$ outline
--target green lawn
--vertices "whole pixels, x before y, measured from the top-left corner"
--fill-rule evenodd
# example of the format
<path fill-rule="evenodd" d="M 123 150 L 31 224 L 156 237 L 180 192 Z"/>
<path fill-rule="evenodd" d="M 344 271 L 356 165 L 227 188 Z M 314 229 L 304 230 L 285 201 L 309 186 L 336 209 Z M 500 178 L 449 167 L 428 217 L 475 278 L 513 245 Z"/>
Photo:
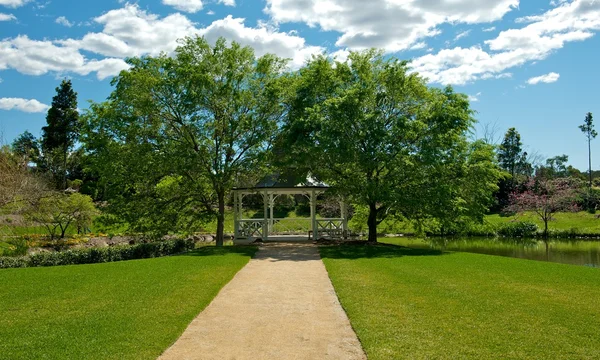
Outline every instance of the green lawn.
<path fill-rule="evenodd" d="M 214 297 L 218 292 L 249 260 L 257 249 L 250 247 L 204 247 L 194 252 L 178 256 L 100 264 L 0 270 L 0 358 L 27 359 L 154 359 L 177 339 L 190 322 Z"/>
<path fill-rule="evenodd" d="M 479 359 L 596 359 L 600 358 L 600 305 L 600 269 L 466 253 L 444 253 L 428 250 L 414 250 L 390 245 L 384 246 L 356 246 L 322 247 L 320 251 L 333 284 L 369 359 L 462 359 L 466 358 Z"/>

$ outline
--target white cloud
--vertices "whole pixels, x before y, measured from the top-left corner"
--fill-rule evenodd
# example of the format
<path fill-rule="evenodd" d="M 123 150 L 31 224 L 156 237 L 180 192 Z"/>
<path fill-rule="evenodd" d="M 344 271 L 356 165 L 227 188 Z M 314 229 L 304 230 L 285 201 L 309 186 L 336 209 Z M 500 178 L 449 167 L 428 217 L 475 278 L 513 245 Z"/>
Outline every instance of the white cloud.
<path fill-rule="evenodd" d="M 535 77 L 533 77 L 527 80 L 527 84 L 534 85 L 540 83 L 551 83 L 556 82 L 560 78 L 560 74 L 553 72 L 547 74 Z"/>
<path fill-rule="evenodd" d="M 24 5 L 29 2 L 31 1 L 29 0 L 0 0 L 0 5 L 2 5 L 8 7 L 15 8 L 20 7 Z"/>
<path fill-rule="evenodd" d="M 171 54 L 178 45 L 178 39 L 188 36 L 204 36 L 213 43 L 219 36 L 253 47 L 257 56 L 273 53 L 281 57 L 291 59 L 290 65 L 294 68 L 302 66 L 311 55 L 323 52 L 325 48 L 307 45 L 304 38 L 292 33 L 280 32 L 264 23 L 256 27 L 246 27 L 243 19 L 230 16 L 216 21 L 204 28 L 199 28 L 184 15 L 177 13 L 164 17 L 144 11 L 134 4 L 126 4 L 123 8 L 112 10 L 94 19 L 96 23 L 103 25 L 102 32 L 89 33 L 78 39 L 53 40 L 34 40 L 24 36 L 0 40 L 0 70 L 11 68 L 28 75 L 40 75 L 52 72 L 62 75 L 70 72 L 83 75 L 95 73 L 99 80 L 116 75 L 122 70 L 129 67 L 122 58 L 148 54 L 157 55 L 162 52 Z M 94 53 L 90 58 L 81 54 L 82 50 Z"/>
<path fill-rule="evenodd" d="M 209 10 L 208 12 L 207 10 L 207 15 L 215 15 L 215 12 L 211 10 Z"/>
<path fill-rule="evenodd" d="M 462 38 L 466 37 L 470 34 L 471 30 L 469 29 L 470 30 L 463 31 L 459 33 L 455 36 L 454 41 L 457 41 L 461 39 Z"/>
<path fill-rule="evenodd" d="M 588 0 L 574 0 L 570 2 L 565 2 L 540 15 L 521 18 L 521 23 L 527 24 L 520 28 L 506 30 L 499 33 L 497 37 L 484 42 L 490 50 L 485 50 L 479 46 L 475 46 L 468 48 L 457 47 L 452 49 L 444 49 L 435 54 L 429 54 L 414 60 L 411 65 L 414 70 L 429 78 L 431 82 L 461 85 L 484 77 L 490 78 L 502 73 L 511 68 L 547 58 L 552 52 L 562 48 L 568 42 L 585 40 L 593 36 L 595 31 L 600 30 L 600 1 Z"/>
<path fill-rule="evenodd" d="M 171 6 L 178 10 L 191 13 L 195 13 L 199 11 L 203 8 L 203 4 L 201 0 L 162 0 L 162 4 Z"/>
<path fill-rule="evenodd" d="M 482 93 L 480 92 L 479 92 L 475 95 L 468 95 L 468 100 L 471 102 L 477 102 L 479 101 L 479 97 L 480 97 Z"/>
<path fill-rule="evenodd" d="M 57 18 L 56 18 L 55 22 L 58 24 L 68 27 L 72 27 L 73 25 L 65 16 L 61 16 Z"/>
<path fill-rule="evenodd" d="M 101 80 L 111 75 L 116 75 L 121 70 L 128 66 L 122 59 L 104 59 L 100 61 L 94 60 L 89 61 L 81 54 L 77 48 L 66 46 L 57 46 L 53 42 L 46 40 L 42 41 L 32 40 L 25 36 L 19 36 L 13 39 L 0 40 L 0 70 L 10 68 L 14 69 L 21 73 L 29 75 L 42 75 L 52 71 L 61 74 L 69 72 L 86 75 L 92 72 L 97 72 L 97 77 Z"/>
<path fill-rule="evenodd" d="M 47 111 L 49 106 L 38 101 L 34 99 L 12 98 L 0 98 L 0 110 L 16 110 L 31 113 L 38 113 Z"/>
<path fill-rule="evenodd" d="M 218 0 L 218 2 L 226 6 L 236 6 L 236 4 L 235 0 Z"/>
<path fill-rule="evenodd" d="M 482 29 L 483 32 L 490 32 L 495 31 L 496 27 L 492 26 L 492 27 Z"/>
<path fill-rule="evenodd" d="M 424 42 L 419 42 L 417 43 L 416 43 L 409 48 L 409 50 L 416 50 L 423 49 L 427 47 L 427 44 Z"/>
<path fill-rule="evenodd" d="M 10 14 L 0 13 L 0 21 L 10 21 L 18 19 L 12 14 Z"/>
<path fill-rule="evenodd" d="M 478 0 L 429 0 L 411 1 L 389 0 L 267 0 L 265 11 L 277 22 L 302 22 L 314 27 L 317 26 L 326 31 L 336 31 L 342 34 L 335 43 L 339 47 L 345 47 L 355 50 L 375 47 L 385 49 L 388 53 L 407 49 L 426 38 L 439 34 L 438 26 L 447 23 L 463 23 L 470 24 L 491 22 L 500 19 L 519 4 L 519 0 L 482 1 Z"/>
<path fill-rule="evenodd" d="M 342 50 L 338 50 L 330 54 L 330 57 L 336 61 L 343 63 L 347 61 L 350 54 L 350 51 L 346 49 L 340 49 Z"/>
<path fill-rule="evenodd" d="M 214 42 L 220 37 L 236 41 L 243 45 L 251 46 L 255 51 L 257 56 L 261 56 L 267 53 L 273 53 L 281 57 L 291 59 L 291 66 L 294 68 L 300 68 L 313 54 L 322 53 L 325 49 L 317 46 L 310 46 L 305 43 L 305 39 L 301 37 L 281 32 L 277 32 L 265 25 L 260 26 L 257 28 L 249 28 L 244 25 L 244 19 L 238 18 L 234 18 L 230 15 L 223 19 L 215 21 L 206 28 L 198 31 L 198 34 L 203 36 L 208 40 Z"/>

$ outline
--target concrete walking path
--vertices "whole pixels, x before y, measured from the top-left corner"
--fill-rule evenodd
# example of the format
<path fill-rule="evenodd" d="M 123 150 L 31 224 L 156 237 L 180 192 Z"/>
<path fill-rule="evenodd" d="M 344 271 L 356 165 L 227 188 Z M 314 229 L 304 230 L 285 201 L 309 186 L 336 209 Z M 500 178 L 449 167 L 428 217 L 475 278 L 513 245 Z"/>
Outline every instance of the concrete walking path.
<path fill-rule="evenodd" d="M 256 255 L 220 292 L 204 311 L 195 318 L 182 335 L 159 359 L 219 359 L 223 360 L 238 359 L 367 359 L 360 344 L 338 300 L 316 247 L 310 244 L 266 244 L 260 248 Z"/>

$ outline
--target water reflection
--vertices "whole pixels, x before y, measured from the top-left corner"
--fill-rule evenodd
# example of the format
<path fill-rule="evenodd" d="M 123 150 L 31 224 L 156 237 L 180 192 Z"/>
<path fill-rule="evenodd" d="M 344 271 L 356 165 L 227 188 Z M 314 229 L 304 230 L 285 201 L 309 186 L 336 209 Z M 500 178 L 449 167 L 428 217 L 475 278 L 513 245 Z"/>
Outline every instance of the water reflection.
<path fill-rule="evenodd" d="M 381 241 L 416 248 L 431 248 L 444 250 L 477 253 L 544 261 L 594 267 L 600 267 L 600 241 L 582 241 L 554 240 L 547 243 L 531 239 L 509 238 L 463 238 L 451 239 L 441 238 L 423 239 L 403 237 L 381 239 Z"/>

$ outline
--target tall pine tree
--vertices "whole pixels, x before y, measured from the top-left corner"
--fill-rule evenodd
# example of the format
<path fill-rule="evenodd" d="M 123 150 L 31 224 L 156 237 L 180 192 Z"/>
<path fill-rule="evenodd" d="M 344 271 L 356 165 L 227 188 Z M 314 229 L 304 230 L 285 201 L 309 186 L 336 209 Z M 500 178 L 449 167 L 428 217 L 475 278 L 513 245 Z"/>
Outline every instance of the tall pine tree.
<path fill-rule="evenodd" d="M 593 188 L 592 187 L 592 171 L 591 166 L 592 168 L 591 151 L 591 142 L 598 134 L 594 129 L 592 113 L 588 112 L 585 119 L 584 124 L 579 126 L 579 129 L 583 132 L 587 139 L 588 145 L 588 154 L 589 166 L 588 170 L 589 180 L 589 189 Z"/>
<path fill-rule="evenodd" d="M 42 148 L 48 169 L 52 172 L 58 185 L 65 189 L 67 188 L 67 179 L 68 171 L 67 163 L 69 154 L 79 137 L 79 115 L 77 109 L 77 93 L 73 90 L 71 80 L 64 79 L 56 90 L 57 94 L 53 97 L 52 104 L 46 116 L 47 126 L 42 127 Z"/>

